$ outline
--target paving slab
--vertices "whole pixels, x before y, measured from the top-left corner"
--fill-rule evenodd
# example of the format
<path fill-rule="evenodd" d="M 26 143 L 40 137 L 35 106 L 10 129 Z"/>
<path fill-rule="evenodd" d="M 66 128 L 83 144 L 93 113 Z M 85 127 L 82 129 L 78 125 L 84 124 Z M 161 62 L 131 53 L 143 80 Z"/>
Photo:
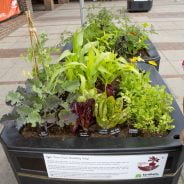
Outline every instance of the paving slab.
<path fill-rule="evenodd" d="M 172 64 L 171 64 L 167 61 L 163 62 L 161 59 L 159 73 L 162 75 L 174 75 L 178 74 L 177 70 L 174 68 Z"/>

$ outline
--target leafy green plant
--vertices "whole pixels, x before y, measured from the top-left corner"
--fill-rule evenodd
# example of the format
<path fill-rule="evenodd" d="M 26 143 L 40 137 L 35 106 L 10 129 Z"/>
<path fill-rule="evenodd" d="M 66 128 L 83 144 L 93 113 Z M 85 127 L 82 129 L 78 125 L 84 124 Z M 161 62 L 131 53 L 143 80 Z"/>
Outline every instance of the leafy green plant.
<path fill-rule="evenodd" d="M 52 123 L 61 122 L 62 117 L 62 113 L 58 113 L 63 109 L 68 112 L 68 116 L 72 116 L 69 107 L 72 102 L 75 98 L 71 97 L 71 95 L 64 95 L 68 92 L 73 93 L 77 89 L 79 89 L 79 83 L 76 81 L 64 81 L 65 75 L 64 73 L 65 69 L 62 63 L 58 62 L 54 64 L 52 62 L 51 52 L 53 50 L 45 47 L 46 40 L 46 35 L 41 35 L 40 40 L 38 40 L 38 44 L 36 48 L 29 49 L 28 54 L 28 60 L 32 61 L 33 57 L 32 50 L 37 48 L 38 49 L 34 52 L 34 56 L 37 61 L 41 66 L 37 68 L 37 75 L 34 70 L 35 66 L 33 66 L 32 79 L 27 80 L 26 84 L 26 88 L 18 88 L 16 92 L 10 92 L 7 97 L 6 101 L 15 106 L 17 127 L 20 129 L 24 125 L 29 124 L 33 127 L 40 126 L 44 126 L 47 130 L 47 125 L 50 121 L 52 116 Z M 66 114 L 63 114 L 63 118 L 67 119 L 66 118 Z M 76 121 L 70 118 L 69 118 L 71 121 Z M 59 123 L 60 126 L 64 124 Z M 73 99 L 72 101 L 69 99 Z"/>
<path fill-rule="evenodd" d="M 172 105 L 172 96 L 166 92 L 164 87 L 152 86 L 150 81 L 149 74 L 139 70 L 135 64 L 130 63 L 123 57 L 119 57 L 116 53 L 112 52 L 115 41 L 118 36 L 123 33 L 123 28 L 117 28 L 112 21 L 112 16 L 105 9 L 96 16 L 90 19 L 90 24 L 74 33 L 71 38 L 73 49 L 72 51 L 67 50 L 62 53 L 55 62 L 51 56 L 52 50 L 45 47 L 46 40 L 46 36 L 42 35 L 38 41 L 39 44 L 35 47 L 30 49 L 28 53 L 28 58 L 31 62 L 34 56 L 36 59 L 36 67 L 33 62 L 33 68 L 31 78 L 26 81 L 25 88 L 20 87 L 14 92 L 10 92 L 6 99 L 7 103 L 15 107 L 13 113 L 9 118 L 15 119 L 17 124 L 18 129 L 28 125 L 48 132 L 49 128 L 53 126 L 58 127 L 63 130 L 70 128 L 74 134 L 79 130 L 88 131 L 93 124 L 97 123 L 99 127 L 106 129 L 114 128 L 118 125 L 123 124 L 126 126 L 137 128 L 145 134 L 163 134 L 173 128 L 172 119 L 169 113 L 173 110 Z M 90 38 L 92 42 L 86 38 L 86 29 L 91 30 L 90 26 L 94 27 L 98 26 L 99 32 L 101 28 L 105 27 L 100 37 L 94 39 Z M 137 31 L 137 27 L 127 25 L 126 33 L 131 33 L 130 31 Z M 129 53 L 134 54 L 133 52 L 140 49 L 136 46 L 123 55 L 129 58 Z M 131 44 L 136 40 L 130 35 L 130 40 L 134 40 Z M 143 34 L 142 41 L 147 37 Z M 143 47 L 143 41 L 139 46 Z M 109 31 L 112 27 L 112 32 Z"/>
<path fill-rule="evenodd" d="M 6 97 L 6 102 L 8 103 L 9 101 L 11 105 L 19 104 L 23 98 L 19 92 L 10 91 Z"/>
<path fill-rule="evenodd" d="M 130 117 L 129 121 L 133 127 L 138 129 L 145 133 L 153 133 L 151 134 L 163 133 L 170 130 L 174 128 L 173 121 L 170 115 L 170 111 L 171 113 L 173 109 L 172 106 L 172 100 L 173 100 L 172 96 L 165 91 L 165 87 L 153 86 L 149 83 L 149 76 L 148 74 L 144 75 L 143 73 L 141 77 L 138 77 L 132 73 L 127 76 L 126 74 L 122 75 L 123 79 L 120 84 L 120 88 L 122 89 L 123 94 L 129 98 L 129 104 L 127 108 L 128 108 L 130 113 Z"/>
<path fill-rule="evenodd" d="M 70 31 L 66 31 L 66 30 L 62 32 L 60 36 L 60 41 L 57 45 L 57 48 L 63 48 L 65 45 L 66 44 L 70 42 L 71 42 L 72 37 L 72 33 Z"/>
<path fill-rule="evenodd" d="M 47 73 L 47 69 L 49 64 L 52 60 L 51 54 L 57 50 L 54 48 L 49 48 L 45 47 L 46 42 L 48 39 L 46 34 L 44 33 L 43 33 L 35 40 L 37 40 L 35 44 L 30 48 L 28 49 L 27 60 L 32 63 L 33 63 L 33 67 L 32 72 L 33 77 L 35 77 L 35 75 L 38 79 L 39 75 L 39 70 L 40 64 L 43 69 L 45 73 L 46 71 Z"/>
<path fill-rule="evenodd" d="M 134 56 L 140 55 L 140 51 L 141 51 L 147 48 L 147 45 L 146 40 L 148 40 L 148 36 L 153 33 L 155 33 L 155 32 L 152 25 L 147 23 L 139 24 L 132 23 L 130 19 L 125 13 L 125 11 L 120 10 L 118 14 L 113 13 L 105 8 L 102 8 L 97 14 L 89 12 L 88 17 L 87 15 L 88 19 L 87 23 L 84 27 L 84 43 L 86 43 L 90 41 L 97 41 L 98 39 L 100 47 L 103 51 L 113 51 L 119 55 L 124 57 L 127 59 Z"/>
<path fill-rule="evenodd" d="M 73 37 L 73 42 L 74 48 L 72 53 L 69 51 L 64 52 L 63 55 L 66 56 L 65 59 L 65 63 L 64 67 L 67 68 L 66 72 L 66 76 L 68 80 L 72 80 L 80 81 L 80 93 L 83 95 L 78 98 L 79 101 L 85 101 L 90 98 L 94 98 L 97 93 L 97 91 L 95 87 L 97 80 L 101 80 L 104 84 L 106 86 L 109 84 L 111 84 L 113 80 L 117 78 L 123 70 L 127 70 L 138 73 L 138 72 L 134 67 L 134 66 L 128 63 L 122 58 L 118 58 L 117 59 L 116 54 L 109 52 L 102 52 L 99 48 L 98 50 L 98 45 L 96 42 L 88 43 L 82 47 L 83 43 L 82 36 L 83 32 L 82 31 L 80 32 L 76 32 Z"/>
<path fill-rule="evenodd" d="M 155 33 L 151 24 L 146 23 L 140 24 L 132 24 L 132 23 L 128 18 L 127 20 L 125 17 L 124 22 L 122 22 L 122 34 L 117 40 L 115 47 L 115 52 L 119 54 L 120 56 L 122 55 L 127 58 L 128 58 L 139 55 L 141 50 L 149 48 L 148 47 L 147 43 L 146 45 L 146 40 L 148 40 L 150 32 L 151 33 Z"/>
<path fill-rule="evenodd" d="M 120 29 L 113 23 L 113 19 L 115 19 L 116 18 L 114 14 L 110 11 L 109 12 L 106 8 L 102 8 L 97 14 L 93 13 L 90 8 L 89 13 L 87 16 L 88 20 L 86 25 L 84 27 L 84 44 L 88 42 L 99 41 L 100 45 L 104 51 L 113 51 L 114 46 L 118 36 L 120 32 Z"/>
<path fill-rule="evenodd" d="M 108 129 L 116 127 L 119 124 L 125 123 L 128 117 L 128 114 L 125 107 L 124 106 L 124 101 L 123 97 L 120 97 L 115 99 L 113 96 L 107 97 L 106 93 L 102 93 L 102 94 L 97 95 L 96 99 L 95 108 L 95 115 L 97 122 L 99 126 L 105 129 Z"/>
<path fill-rule="evenodd" d="M 70 125 L 76 121 L 78 117 L 77 115 L 65 109 L 63 109 L 59 112 L 58 117 L 59 115 L 59 121 L 56 122 L 56 124 L 57 124 L 61 127 L 62 127 Z"/>

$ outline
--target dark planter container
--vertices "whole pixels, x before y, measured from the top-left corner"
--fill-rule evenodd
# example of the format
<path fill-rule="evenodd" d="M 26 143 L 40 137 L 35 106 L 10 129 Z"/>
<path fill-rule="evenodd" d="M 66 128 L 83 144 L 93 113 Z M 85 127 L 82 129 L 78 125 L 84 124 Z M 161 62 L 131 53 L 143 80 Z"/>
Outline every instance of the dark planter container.
<path fill-rule="evenodd" d="M 153 43 L 152 44 L 151 40 L 147 40 L 146 43 L 147 45 L 148 43 L 148 49 L 146 49 L 146 51 L 148 55 L 149 56 L 144 58 L 144 59 L 146 62 L 151 61 L 155 61 L 157 64 L 157 66 L 155 66 L 158 71 L 159 71 L 160 62 L 160 58 L 161 59 L 159 54 Z"/>
<path fill-rule="evenodd" d="M 153 2 L 153 0 L 149 0 L 145 1 L 141 0 L 136 1 L 134 0 L 127 0 L 127 8 L 128 12 L 147 12 L 151 10 Z"/>
<path fill-rule="evenodd" d="M 5 122 L 6 124 L 1 134 L 0 138 L 6 154 L 19 184 L 144 184 L 177 184 L 184 159 L 184 150 L 179 141 L 179 133 L 184 127 L 184 118 L 175 100 L 172 105 L 175 109 L 172 113 L 172 117 L 174 120 L 175 127 L 166 137 L 151 137 L 147 138 L 139 137 L 134 137 L 120 138 L 116 137 L 106 138 L 93 138 L 77 137 L 61 139 L 62 138 L 25 138 L 19 134 L 14 125 L 14 122 Z M 133 156 L 149 154 L 168 154 L 166 165 L 164 169 L 164 173 L 162 177 L 145 179 L 113 180 L 96 180 L 56 179 L 50 178 L 49 179 L 43 154 L 78 155 L 105 156 L 112 157 L 110 156 L 135 155 Z M 140 63 L 140 68 L 151 72 L 151 77 L 153 85 L 160 85 L 165 84 L 161 77 L 154 67 L 144 63 Z"/>

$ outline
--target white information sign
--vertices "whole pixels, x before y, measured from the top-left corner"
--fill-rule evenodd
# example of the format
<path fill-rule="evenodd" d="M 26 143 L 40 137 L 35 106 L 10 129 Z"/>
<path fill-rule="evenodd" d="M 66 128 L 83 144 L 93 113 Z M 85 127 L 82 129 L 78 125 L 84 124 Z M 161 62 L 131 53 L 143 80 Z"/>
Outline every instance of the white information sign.
<path fill-rule="evenodd" d="M 96 156 L 86 155 L 72 155 L 50 154 L 44 154 L 45 162 L 48 174 L 48 177 L 52 178 L 73 179 L 99 180 L 115 180 L 134 179 L 149 178 L 162 177 L 167 160 L 168 154 L 160 154 L 138 155 L 131 155 L 111 156 L 107 155 L 99 156 L 101 155 Z"/>

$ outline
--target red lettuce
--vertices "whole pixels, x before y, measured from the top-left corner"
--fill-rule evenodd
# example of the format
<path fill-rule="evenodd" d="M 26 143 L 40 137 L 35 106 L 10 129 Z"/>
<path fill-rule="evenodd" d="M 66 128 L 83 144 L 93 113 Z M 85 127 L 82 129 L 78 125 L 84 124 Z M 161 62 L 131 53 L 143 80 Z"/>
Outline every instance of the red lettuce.
<path fill-rule="evenodd" d="M 73 131 L 75 134 L 77 130 L 81 128 L 85 131 L 88 131 L 88 127 L 89 128 L 92 123 L 93 125 L 94 120 L 93 109 L 94 109 L 95 101 L 94 99 L 88 99 L 87 101 L 83 102 L 74 102 L 71 107 L 71 111 L 77 115 L 78 117 L 76 121 L 72 131 Z"/>

